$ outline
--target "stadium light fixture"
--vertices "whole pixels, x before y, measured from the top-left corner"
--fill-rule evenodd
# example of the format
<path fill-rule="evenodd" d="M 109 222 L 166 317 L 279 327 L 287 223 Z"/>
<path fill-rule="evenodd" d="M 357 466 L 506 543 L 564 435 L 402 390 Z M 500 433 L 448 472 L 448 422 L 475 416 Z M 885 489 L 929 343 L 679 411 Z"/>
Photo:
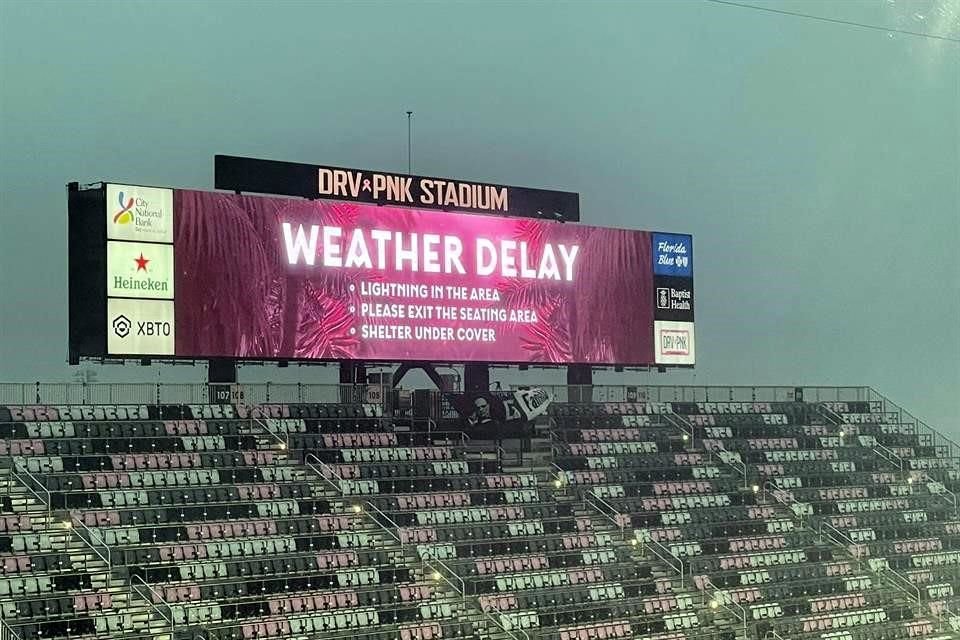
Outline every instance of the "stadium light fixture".
<path fill-rule="evenodd" d="M 438 581 L 440 580 L 442 576 L 441 575 L 438 571 L 434 571 L 431 575 L 431 577 L 434 581 Z"/>
<path fill-rule="evenodd" d="M 65 520 L 67 521 L 63 521 L 62 526 L 63 524 L 63 528 L 68 530 L 72 529 L 72 522 L 69 520 Z"/>
<path fill-rule="evenodd" d="M 753 493 L 758 493 L 760 489 L 759 485 L 755 484 L 751 487 Z"/>
<path fill-rule="evenodd" d="M 720 607 L 718 600 L 714 599 L 710 601 L 709 605 L 710 609 L 715 610 L 716 610 Z"/>
<path fill-rule="evenodd" d="M 354 513 L 361 513 L 362 511 L 363 510 L 361 505 L 357 504 L 355 505 L 353 505 L 353 509 Z"/>
<path fill-rule="evenodd" d="M 685 443 L 686 442 L 689 440 L 689 436 L 685 433 L 682 435 L 682 439 Z"/>

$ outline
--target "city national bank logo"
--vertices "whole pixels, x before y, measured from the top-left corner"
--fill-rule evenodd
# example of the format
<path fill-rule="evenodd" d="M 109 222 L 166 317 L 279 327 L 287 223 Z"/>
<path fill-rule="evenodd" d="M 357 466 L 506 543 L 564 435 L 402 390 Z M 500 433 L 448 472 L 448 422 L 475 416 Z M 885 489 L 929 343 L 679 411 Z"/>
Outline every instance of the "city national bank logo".
<path fill-rule="evenodd" d="M 174 213 L 173 190 L 160 188 L 123 185 L 108 183 L 106 187 L 105 213 L 108 238 L 118 240 L 146 240 L 152 242 L 173 243 L 173 221 Z"/>
<path fill-rule="evenodd" d="M 120 210 L 114 215 L 113 220 L 114 224 L 124 225 L 128 224 L 134 220 L 134 214 L 132 210 L 135 203 L 135 199 L 131 197 L 125 201 L 125 193 L 121 191 L 118 195 Z"/>
<path fill-rule="evenodd" d="M 662 355 L 686 356 L 690 355 L 690 332 L 687 330 L 671 329 L 661 329 L 660 334 L 660 349 Z"/>
<path fill-rule="evenodd" d="M 150 231 L 159 226 L 164 214 L 162 206 L 158 203 L 152 202 L 146 198 L 141 196 L 125 198 L 125 192 L 120 191 L 119 196 L 119 202 L 120 210 L 113 215 L 113 222 L 118 225 L 127 225 L 131 223 L 140 230 Z"/>

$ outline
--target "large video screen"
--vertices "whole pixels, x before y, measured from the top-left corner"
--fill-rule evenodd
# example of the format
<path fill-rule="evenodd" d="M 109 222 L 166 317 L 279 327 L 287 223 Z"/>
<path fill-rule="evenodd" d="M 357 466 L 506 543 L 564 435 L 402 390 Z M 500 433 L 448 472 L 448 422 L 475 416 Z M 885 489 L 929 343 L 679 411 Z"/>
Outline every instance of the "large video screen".
<path fill-rule="evenodd" d="M 366 204 L 252 196 L 107 184 L 99 201 L 102 235 L 71 219 L 71 274 L 76 262 L 92 261 L 82 245 L 104 257 L 86 266 L 93 281 L 71 276 L 71 356 L 208 358 L 223 357 L 256 360 L 342 360 L 627 365 L 693 365 L 695 361 L 692 244 L 690 235 L 604 228 L 531 219 L 420 210 Z M 92 340 L 88 333 L 100 322 L 103 336 Z"/>

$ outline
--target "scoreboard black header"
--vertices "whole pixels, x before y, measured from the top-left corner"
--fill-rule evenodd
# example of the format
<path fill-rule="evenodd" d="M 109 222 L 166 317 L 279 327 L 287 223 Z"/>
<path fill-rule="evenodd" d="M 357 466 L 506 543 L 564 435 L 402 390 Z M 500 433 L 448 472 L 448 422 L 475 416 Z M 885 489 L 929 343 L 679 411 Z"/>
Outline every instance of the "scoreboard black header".
<path fill-rule="evenodd" d="M 406 175 L 386 172 L 220 155 L 215 155 L 215 188 L 234 191 L 296 196 L 312 199 L 329 199 L 421 209 L 433 209 L 579 222 L 579 193 L 528 188 L 443 178 Z"/>

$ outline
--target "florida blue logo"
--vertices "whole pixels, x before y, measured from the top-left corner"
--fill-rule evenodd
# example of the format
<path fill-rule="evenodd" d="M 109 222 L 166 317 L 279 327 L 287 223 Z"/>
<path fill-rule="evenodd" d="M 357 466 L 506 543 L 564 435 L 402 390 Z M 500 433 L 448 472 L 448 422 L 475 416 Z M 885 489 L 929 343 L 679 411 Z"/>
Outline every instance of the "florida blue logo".
<path fill-rule="evenodd" d="M 656 275 L 678 276 L 689 277 L 693 274 L 692 236 L 680 234 L 652 233 L 652 242 L 653 270 Z"/>

